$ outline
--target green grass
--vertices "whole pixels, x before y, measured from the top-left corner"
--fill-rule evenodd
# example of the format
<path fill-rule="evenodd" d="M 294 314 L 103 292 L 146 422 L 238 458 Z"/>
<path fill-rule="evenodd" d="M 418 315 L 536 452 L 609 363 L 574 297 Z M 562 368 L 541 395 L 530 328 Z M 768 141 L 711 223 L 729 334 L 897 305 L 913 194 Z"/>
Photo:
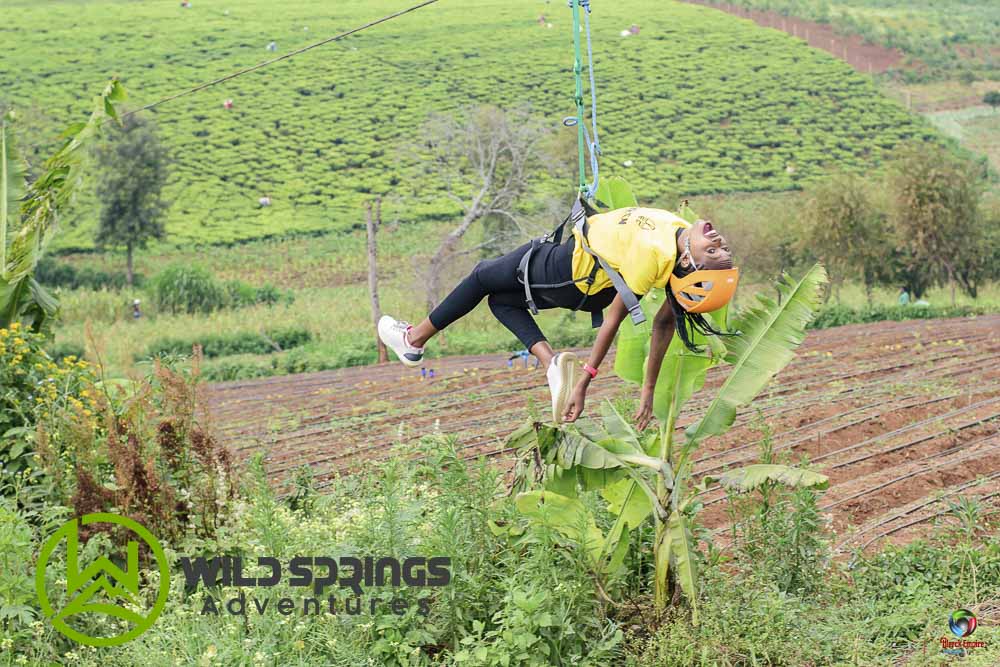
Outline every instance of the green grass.
<path fill-rule="evenodd" d="M 994 110 L 987 106 L 977 106 L 955 111 L 944 111 L 925 114 L 928 119 L 944 133 L 958 140 L 961 145 L 970 150 L 985 155 L 993 169 L 1000 172 L 1000 111 Z"/>
<path fill-rule="evenodd" d="M 171 243 L 227 243 L 276 235 L 344 230 L 363 222 L 362 202 L 379 193 L 393 198 L 392 213 L 404 221 L 454 218 L 456 210 L 421 164 L 422 155 L 407 147 L 419 142 L 419 128 L 431 112 L 450 112 L 469 104 L 526 105 L 556 132 L 571 133 L 558 122 L 572 110 L 570 18 L 565 7 L 521 0 L 507 3 L 476 1 L 438 4 L 351 38 L 165 105 L 154 113 L 174 162 L 166 196 L 173 202 L 167 221 Z M 792 189 L 817 176 L 827 164 L 867 170 L 903 139 L 936 137 L 932 128 L 877 92 L 872 82 L 832 57 L 792 37 L 710 9 L 672 2 L 646 3 L 631 0 L 595 6 L 594 31 L 605 173 L 625 173 L 642 199 L 678 194 Z M 226 2 L 203 0 L 184 10 L 177 3 L 91 2 L 31 2 L 15 0 L 4 6 L 5 67 L 0 72 L 2 96 L 21 110 L 39 158 L 52 146 L 56 133 L 88 107 L 89 96 L 111 75 L 119 75 L 131 93 L 130 105 L 141 105 L 272 56 L 264 46 L 274 39 L 281 54 L 402 7 L 390 0 L 331 5 L 318 0 Z M 62 248 L 89 248 L 97 205 L 86 191 L 56 243 Z M 574 184 L 539 175 L 538 191 L 568 196 Z M 634 22 L 642 25 L 641 35 L 624 39 L 617 33 Z M 266 191 L 274 206 L 258 210 L 256 200 Z M 554 27 L 547 30 L 535 21 L 543 9 Z M 235 104 L 229 112 L 221 104 L 229 97 Z"/>

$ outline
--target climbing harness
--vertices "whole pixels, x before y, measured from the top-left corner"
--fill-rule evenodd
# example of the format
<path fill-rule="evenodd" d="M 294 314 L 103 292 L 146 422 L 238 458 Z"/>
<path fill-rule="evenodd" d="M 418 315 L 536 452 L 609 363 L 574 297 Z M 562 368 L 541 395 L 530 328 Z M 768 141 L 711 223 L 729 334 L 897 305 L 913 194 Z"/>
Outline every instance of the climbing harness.
<path fill-rule="evenodd" d="M 628 286 L 618 271 L 612 267 L 599 255 L 591 249 L 587 240 L 589 227 L 587 218 L 597 213 L 587 202 L 578 198 L 574 204 L 569 215 L 551 232 L 538 239 L 532 239 L 530 246 L 521 259 L 517 271 L 517 278 L 524 286 L 525 298 L 530 311 L 535 316 L 539 312 L 534 300 L 532 289 L 555 289 L 583 282 L 587 285 L 587 290 L 574 310 L 580 310 L 585 305 L 599 270 L 604 270 L 627 309 L 634 324 L 640 325 L 647 320 L 636 296 Z M 535 250 L 545 243 L 561 244 L 563 231 L 567 223 L 572 223 L 574 229 L 580 232 L 581 248 L 595 259 L 594 264 L 588 276 L 553 284 L 531 284 L 529 280 L 529 270 L 531 257 Z M 594 310 L 591 314 L 593 328 L 599 328 L 603 322 L 603 312 Z"/>

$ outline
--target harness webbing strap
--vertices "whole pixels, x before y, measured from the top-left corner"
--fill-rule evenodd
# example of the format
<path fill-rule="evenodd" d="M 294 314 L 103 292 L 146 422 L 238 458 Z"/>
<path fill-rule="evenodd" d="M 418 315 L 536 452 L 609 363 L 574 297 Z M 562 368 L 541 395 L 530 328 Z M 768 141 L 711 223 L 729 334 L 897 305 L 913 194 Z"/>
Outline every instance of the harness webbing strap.
<path fill-rule="evenodd" d="M 627 309 L 634 324 L 638 325 L 645 322 L 646 318 L 637 298 L 617 270 L 612 267 L 599 255 L 592 250 L 587 241 L 588 223 L 586 204 L 577 198 L 570 213 L 556 229 L 539 239 L 532 239 L 529 248 L 522 257 L 517 268 L 518 280 L 524 284 L 525 299 L 531 313 L 536 316 L 538 312 L 531 289 L 551 289 L 563 287 L 585 281 L 588 287 L 575 311 L 581 309 L 590 295 L 590 289 L 596 280 L 596 274 L 599 269 L 604 270 Z M 595 259 L 594 264 L 589 276 L 555 284 L 530 284 L 529 270 L 531 257 L 535 249 L 543 243 L 549 242 L 560 243 L 565 225 L 571 221 L 580 232 L 581 247 Z M 597 329 L 603 321 L 603 314 L 596 310 L 592 315 L 592 326 Z"/>
<path fill-rule="evenodd" d="M 529 248 L 522 257 L 519 263 L 518 270 L 518 278 L 523 282 L 526 302 L 532 315 L 537 315 L 539 311 L 535 304 L 531 290 L 530 280 L 528 271 L 529 271 L 530 258 L 538 243 L 538 239 L 532 239 Z"/>
<path fill-rule="evenodd" d="M 638 300 L 618 271 L 613 268 L 599 255 L 593 252 L 586 240 L 586 224 L 581 235 L 581 243 L 584 250 L 594 257 L 596 261 L 608 276 L 627 309 L 634 324 L 639 325 L 645 322 L 646 318 Z"/>

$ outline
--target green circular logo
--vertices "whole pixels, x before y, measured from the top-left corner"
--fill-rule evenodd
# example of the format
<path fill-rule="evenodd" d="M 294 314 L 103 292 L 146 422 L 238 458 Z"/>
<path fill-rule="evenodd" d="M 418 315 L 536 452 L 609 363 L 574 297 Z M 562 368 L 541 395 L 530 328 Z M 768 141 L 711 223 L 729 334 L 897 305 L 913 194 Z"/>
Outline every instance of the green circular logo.
<path fill-rule="evenodd" d="M 105 647 L 119 645 L 136 638 L 151 626 L 164 608 L 169 590 L 169 569 L 166 556 L 158 540 L 148 530 L 132 519 L 109 513 L 93 513 L 65 522 L 43 545 L 38 560 L 35 581 L 36 592 L 42 611 L 60 633 L 82 644 Z M 130 538 L 126 545 L 125 569 L 120 568 L 104 554 L 81 571 L 79 567 L 79 527 L 98 523 L 107 523 L 122 526 L 132 532 L 148 546 L 157 563 L 159 574 L 159 588 L 154 606 L 144 615 L 115 602 L 120 601 L 133 607 L 140 603 L 140 577 L 138 561 L 139 542 Z M 79 613 L 103 614 L 124 620 L 132 625 L 131 629 L 120 635 L 108 637 L 92 637 L 70 627 L 66 620 Z M 61 611 L 54 610 L 48 596 L 45 574 L 52 554 L 64 539 L 66 540 L 66 590 L 69 601 Z"/>

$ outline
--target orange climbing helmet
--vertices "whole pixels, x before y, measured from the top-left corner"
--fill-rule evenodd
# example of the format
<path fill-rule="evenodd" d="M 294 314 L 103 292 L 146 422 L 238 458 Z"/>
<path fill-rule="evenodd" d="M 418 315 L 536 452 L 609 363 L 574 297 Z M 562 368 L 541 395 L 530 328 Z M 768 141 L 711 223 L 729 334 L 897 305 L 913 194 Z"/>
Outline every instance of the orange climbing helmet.
<path fill-rule="evenodd" d="M 739 271 L 736 267 L 728 269 L 704 269 L 696 270 L 682 277 L 671 275 L 669 282 L 669 287 L 680 305 L 689 313 L 705 313 L 715 311 L 728 303 L 734 294 L 738 283 Z"/>

